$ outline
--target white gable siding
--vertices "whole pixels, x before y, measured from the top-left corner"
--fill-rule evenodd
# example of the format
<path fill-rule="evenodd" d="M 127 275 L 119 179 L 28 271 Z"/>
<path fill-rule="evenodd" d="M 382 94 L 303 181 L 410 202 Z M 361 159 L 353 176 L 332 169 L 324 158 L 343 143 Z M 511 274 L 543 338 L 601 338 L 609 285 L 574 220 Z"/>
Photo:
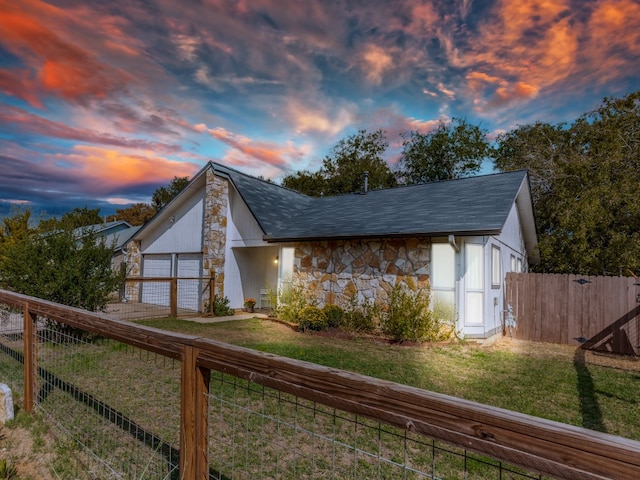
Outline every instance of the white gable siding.
<path fill-rule="evenodd" d="M 156 227 L 145 232 L 142 241 L 142 253 L 195 253 L 202 252 L 203 240 L 204 196 L 203 188 L 198 190 L 178 206 L 174 212 L 169 212 L 173 222 L 168 217 L 161 222 L 156 222 Z"/>

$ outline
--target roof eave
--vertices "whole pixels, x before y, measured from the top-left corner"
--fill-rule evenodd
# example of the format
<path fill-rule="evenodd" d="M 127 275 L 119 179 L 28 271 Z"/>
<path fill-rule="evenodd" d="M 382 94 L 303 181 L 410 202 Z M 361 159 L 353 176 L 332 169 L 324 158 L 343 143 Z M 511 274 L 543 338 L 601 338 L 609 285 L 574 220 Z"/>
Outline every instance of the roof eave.
<path fill-rule="evenodd" d="M 423 238 L 446 237 L 450 235 L 461 236 L 482 236 L 497 235 L 501 233 L 501 230 L 497 229 L 488 230 L 483 230 L 446 231 L 430 232 L 404 232 L 382 233 L 347 234 L 343 235 L 325 235 L 303 236 L 271 236 L 267 235 L 263 236 L 263 240 L 269 243 L 280 243 L 303 242 L 320 241 L 343 240 L 375 239 L 388 238 Z"/>

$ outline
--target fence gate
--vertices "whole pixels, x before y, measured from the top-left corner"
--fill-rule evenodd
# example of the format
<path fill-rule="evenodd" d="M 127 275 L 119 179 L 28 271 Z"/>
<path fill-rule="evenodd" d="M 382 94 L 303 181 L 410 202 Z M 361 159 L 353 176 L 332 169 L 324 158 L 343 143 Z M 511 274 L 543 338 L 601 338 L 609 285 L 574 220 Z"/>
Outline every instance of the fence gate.
<path fill-rule="evenodd" d="M 524 340 L 576 345 L 584 345 L 590 349 L 628 355 L 640 355 L 640 281 L 627 277 L 587 276 L 552 274 L 522 273 L 507 273 L 505 311 L 510 304 L 516 319 L 517 327 L 513 332 L 513 337 Z"/>

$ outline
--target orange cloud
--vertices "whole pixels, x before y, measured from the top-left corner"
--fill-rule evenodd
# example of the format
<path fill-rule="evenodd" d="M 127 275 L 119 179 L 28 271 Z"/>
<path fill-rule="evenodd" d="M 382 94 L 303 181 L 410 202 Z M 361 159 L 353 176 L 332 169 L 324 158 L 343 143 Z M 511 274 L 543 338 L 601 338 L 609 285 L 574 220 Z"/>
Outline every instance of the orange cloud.
<path fill-rule="evenodd" d="M 514 102 L 525 100 L 529 100 L 537 95 L 539 90 L 536 86 L 530 85 L 524 82 L 509 82 L 501 78 L 481 72 L 472 71 L 468 73 L 466 77 L 467 83 L 473 93 L 474 99 L 474 103 L 476 110 L 481 112 L 489 108 L 498 108 Z"/>
<path fill-rule="evenodd" d="M 596 75 L 588 76 L 587 81 L 603 84 L 625 73 L 630 75 L 637 73 L 638 63 L 628 60 L 633 58 L 638 59 L 640 55 L 640 4 L 633 0 L 611 0 L 600 2 L 592 14 L 587 26 L 588 40 L 585 46 L 585 61 L 589 66 L 596 67 Z"/>
<path fill-rule="evenodd" d="M 331 136 L 335 135 L 341 131 L 354 120 L 354 113 L 355 107 L 344 102 L 340 105 L 334 107 L 329 100 L 307 98 L 304 101 L 296 99 L 289 100 L 287 108 L 287 114 L 297 133 L 303 133 L 315 132 Z"/>
<path fill-rule="evenodd" d="M 466 79 L 477 109 L 502 107 L 515 101 L 532 99 L 542 89 L 566 80 L 575 73 L 580 49 L 579 42 L 582 34 L 577 20 L 573 18 L 569 1 L 534 0 L 526 2 L 504 0 L 496 4 L 495 15 L 490 15 L 479 25 L 479 34 L 469 40 L 470 48 L 465 51 L 457 50 L 450 55 L 455 66 L 470 68 Z"/>
<path fill-rule="evenodd" d="M 0 0 L 0 44 L 21 60 L 23 64 L 29 71 L 30 90 L 26 91 L 13 84 L 17 79 L 14 71 L 7 69 L 0 70 L 4 73 L 3 89 L 9 93 L 20 97 L 34 106 L 39 106 L 39 97 L 44 93 L 61 97 L 68 101 L 82 102 L 89 97 L 102 97 L 114 91 L 122 89 L 124 85 L 133 81 L 132 77 L 124 71 L 107 65 L 79 45 L 82 41 L 70 42 L 54 29 L 59 28 L 72 17 L 73 13 L 65 12 L 51 5 L 36 1 L 15 2 Z"/>
<path fill-rule="evenodd" d="M 375 84 L 380 84 L 384 76 L 393 66 L 393 57 L 384 49 L 374 45 L 368 45 L 363 54 L 364 63 L 363 68 L 369 81 Z"/>
<path fill-rule="evenodd" d="M 50 166 L 75 178 L 76 182 L 98 195 L 105 195 L 128 186 L 145 183 L 150 184 L 158 184 L 167 183 L 175 176 L 191 176 L 199 170 L 200 166 L 190 163 L 175 161 L 160 157 L 154 156 L 152 152 L 148 152 L 148 156 L 127 154 L 116 150 L 112 150 L 91 146 L 75 146 L 70 154 L 57 154 L 49 157 Z"/>
<path fill-rule="evenodd" d="M 256 141 L 244 136 L 233 133 L 221 127 L 213 129 L 207 129 L 208 133 L 215 138 L 232 147 L 233 151 L 228 153 L 225 159 L 230 163 L 237 165 L 245 165 L 254 164 L 255 159 L 266 164 L 280 168 L 283 168 L 293 161 L 299 160 L 304 154 L 304 150 L 290 142 L 283 146 L 271 143 Z M 197 125 L 195 128 L 199 130 L 203 130 L 203 125 Z"/>

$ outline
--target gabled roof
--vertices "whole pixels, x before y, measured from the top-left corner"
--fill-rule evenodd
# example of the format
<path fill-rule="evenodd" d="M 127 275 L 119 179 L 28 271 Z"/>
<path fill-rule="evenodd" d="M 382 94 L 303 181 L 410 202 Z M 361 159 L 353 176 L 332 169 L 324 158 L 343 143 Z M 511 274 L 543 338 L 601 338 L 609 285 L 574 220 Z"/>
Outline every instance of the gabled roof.
<path fill-rule="evenodd" d="M 124 247 L 125 243 L 140 229 L 140 226 L 131 226 L 127 221 L 121 220 L 106 222 L 103 223 L 80 227 L 74 229 L 74 234 L 79 237 L 90 234 L 94 234 L 99 238 L 105 238 L 105 244 L 109 246 L 113 244 L 114 248 L 114 252 Z"/>
<path fill-rule="evenodd" d="M 313 198 L 264 180 L 253 177 L 218 163 L 209 162 L 192 180 L 186 189 L 164 208 L 168 216 L 170 209 L 190 188 L 201 188 L 203 174 L 210 167 L 216 175 L 229 179 L 263 231 L 265 242 L 280 242 L 361 238 L 417 236 L 477 235 L 495 235 L 500 233 L 515 201 L 523 227 L 527 250 L 534 256 L 537 238 L 528 179 L 526 171 L 509 172 L 379 190 L 329 197 Z"/>

